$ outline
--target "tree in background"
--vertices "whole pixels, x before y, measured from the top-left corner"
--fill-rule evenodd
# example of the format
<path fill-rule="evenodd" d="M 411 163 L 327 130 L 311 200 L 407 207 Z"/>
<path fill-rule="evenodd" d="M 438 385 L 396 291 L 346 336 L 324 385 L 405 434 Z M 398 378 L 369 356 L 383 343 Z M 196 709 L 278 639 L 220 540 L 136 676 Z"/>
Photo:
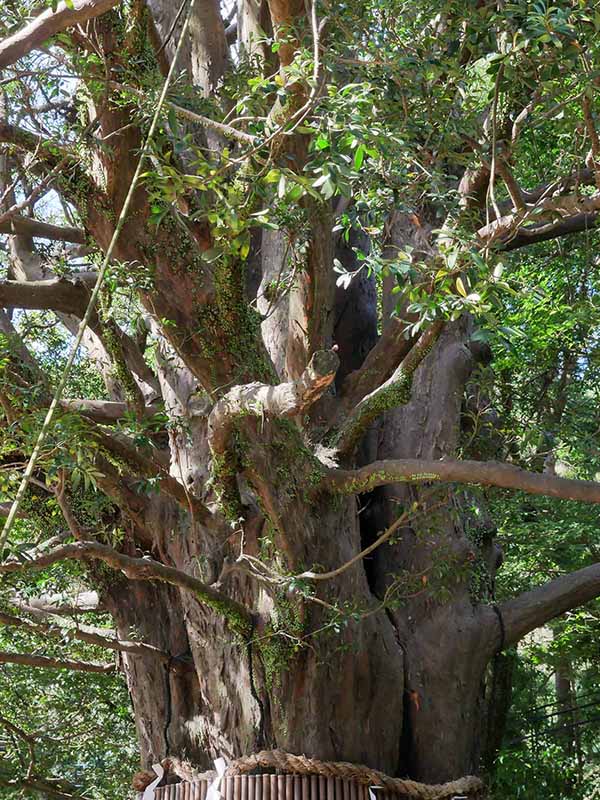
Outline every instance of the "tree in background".
<path fill-rule="evenodd" d="M 116 663 L 97 654 L 115 652 L 130 694 L 143 764 L 170 757 L 205 768 L 216 754 L 232 757 L 270 747 L 360 763 L 434 782 L 478 771 L 487 716 L 498 710 L 484 686 L 493 659 L 531 631 L 600 595 L 600 572 L 592 540 L 600 490 L 596 436 L 597 267 L 595 222 L 600 209 L 600 145 L 596 128 L 599 16 L 585 4 L 391 2 L 325 3 L 240 0 L 229 10 L 210 0 L 191 2 L 84 0 L 36 8 L 12 1 L 1 10 L 2 174 L 0 229 L 6 236 L 5 277 L 0 283 L 1 490 L 7 506 L 15 492 L 121 214 L 167 71 L 188 20 L 170 90 L 73 372 L 2 555 L 3 676 L 35 667 L 87 673 L 109 696 Z M 518 552 L 519 578 L 495 584 L 502 558 L 495 527 L 505 523 L 513 545 L 526 547 L 539 498 L 552 498 L 551 512 L 590 520 L 589 541 L 574 558 L 555 557 L 556 568 L 528 577 Z M 4 784 L 64 796 L 81 777 L 73 769 L 69 786 L 57 784 L 52 763 L 26 759 L 26 738 L 16 731 Z M 56 616 L 65 603 L 83 626 Z M 29 735 L 15 710 L 9 725 Z"/>

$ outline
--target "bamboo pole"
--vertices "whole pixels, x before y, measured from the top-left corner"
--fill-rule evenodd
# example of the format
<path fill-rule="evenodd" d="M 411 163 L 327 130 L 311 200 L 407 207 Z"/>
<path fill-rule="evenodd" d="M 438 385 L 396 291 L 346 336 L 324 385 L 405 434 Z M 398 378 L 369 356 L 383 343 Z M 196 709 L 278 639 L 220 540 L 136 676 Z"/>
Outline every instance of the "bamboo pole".
<path fill-rule="evenodd" d="M 279 795 L 278 794 L 278 776 L 274 775 L 270 775 L 270 794 L 271 800 L 278 800 Z"/>
<path fill-rule="evenodd" d="M 318 791 L 319 783 L 317 775 L 310 775 L 310 800 L 318 800 L 318 795 L 319 797 Z"/>
<path fill-rule="evenodd" d="M 301 789 L 300 794 L 301 796 L 301 800 L 310 800 L 310 777 L 303 774 L 301 782 Z"/>

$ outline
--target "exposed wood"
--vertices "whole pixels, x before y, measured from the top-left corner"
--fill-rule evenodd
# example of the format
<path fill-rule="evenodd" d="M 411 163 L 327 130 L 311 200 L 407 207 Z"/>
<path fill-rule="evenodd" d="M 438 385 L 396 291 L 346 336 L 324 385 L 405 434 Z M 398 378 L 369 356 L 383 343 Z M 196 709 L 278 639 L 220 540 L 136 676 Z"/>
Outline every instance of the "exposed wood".
<path fill-rule="evenodd" d="M 208 433 L 211 449 L 216 453 L 224 453 L 235 419 L 248 414 L 258 416 L 265 415 L 283 418 L 303 415 L 327 389 L 333 383 L 339 360 L 334 350 L 316 352 L 298 379 L 275 386 L 256 383 L 236 387 L 216 403 L 210 414 L 208 424 Z"/>

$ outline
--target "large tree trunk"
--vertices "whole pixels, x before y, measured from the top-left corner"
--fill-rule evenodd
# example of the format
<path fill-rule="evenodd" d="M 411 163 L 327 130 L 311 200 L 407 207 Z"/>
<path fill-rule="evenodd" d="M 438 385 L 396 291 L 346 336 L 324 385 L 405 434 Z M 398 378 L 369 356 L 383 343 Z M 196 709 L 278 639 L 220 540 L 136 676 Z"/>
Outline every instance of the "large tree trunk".
<path fill-rule="evenodd" d="M 272 617 L 249 646 L 232 638 L 225 622 L 184 593 L 134 584 L 135 590 L 116 583 L 105 590 L 123 636 L 134 628 L 142 639 L 183 658 L 172 670 L 147 659 L 125 659 L 125 670 L 137 718 L 144 762 L 148 763 L 171 754 L 184 755 L 205 767 L 219 753 L 231 757 L 266 747 L 278 747 L 323 758 L 353 761 L 438 782 L 477 770 L 485 668 L 498 642 L 498 631 L 481 610 L 470 586 L 471 561 L 485 559 L 485 546 L 476 546 L 477 536 L 467 537 L 466 493 L 444 490 L 423 501 L 426 490 L 377 490 L 361 515 L 355 500 L 326 497 L 310 503 L 290 490 L 294 481 L 294 439 L 282 439 L 288 432 L 271 431 L 272 452 L 257 451 L 255 467 L 275 488 L 274 502 L 285 530 L 287 568 L 296 573 L 314 563 L 331 570 L 344 563 L 398 517 L 398 505 L 419 499 L 433 507 L 414 529 L 405 528 L 394 545 L 386 545 L 327 584 L 320 597 L 339 608 L 355 605 L 363 618 L 333 624 L 330 613 L 289 593 L 270 594 L 252 579 L 234 572 L 220 579 L 228 593 Z M 379 458 L 451 456 L 457 440 L 463 386 L 472 367 L 463 325 L 446 333 L 435 356 L 427 360 L 412 393 L 414 398 L 403 411 L 388 414 L 380 434 Z M 239 533 L 226 528 L 210 532 L 157 506 L 153 514 L 162 559 L 190 572 L 199 567 L 202 578 L 214 581 L 223 573 L 225 555 L 234 556 L 240 545 Z M 208 472 L 204 422 L 179 405 L 177 413 L 188 413 L 187 436 L 171 436 L 172 471 L 191 487 L 200 486 Z M 246 526 L 245 551 L 262 558 L 278 534 L 253 507 L 254 523 Z M 386 590 L 395 581 L 402 603 L 394 610 L 376 610 Z M 171 372 L 167 405 L 175 413 L 176 397 L 185 395 L 180 367 L 177 389 Z M 374 299 L 361 283 L 351 295 L 340 297 L 341 305 Z M 426 576 L 415 592 L 415 574 Z M 363 327 L 365 316 L 354 315 Z"/>

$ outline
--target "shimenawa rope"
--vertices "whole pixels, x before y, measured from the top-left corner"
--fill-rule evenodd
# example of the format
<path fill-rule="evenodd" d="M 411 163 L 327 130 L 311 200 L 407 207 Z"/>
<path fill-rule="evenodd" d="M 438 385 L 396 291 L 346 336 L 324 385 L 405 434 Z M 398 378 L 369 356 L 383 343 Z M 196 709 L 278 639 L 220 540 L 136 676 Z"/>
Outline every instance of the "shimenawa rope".
<path fill-rule="evenodd" d="M 367 786 L 380 786 L 393 793 L 407 796 L 416 800 L 450 800 L 455 797 L 468 796 L 472 798 L 481 795 L 485 787 L 483 781 L 475 776 L 467 776 L 442 784 L 427 784 L 404 778 L 393 778 L 377 770 L 361 765 L 345 762 L 328 762 L 289 753 L 282 750 L 264 750 L 254 754 L 242 757 L 230 763 L 224 777 L 247 774 L 259 769 L 272 769 L 287 773 L 303 775 L 317 775 L 329 778 L 348 779 Z M 216 772 L 195 772 L 188 764 L 177 759 L 166 759 L 162 764 L 167 764 L 184 781 L 212 780 L 216 776 Z"/>

